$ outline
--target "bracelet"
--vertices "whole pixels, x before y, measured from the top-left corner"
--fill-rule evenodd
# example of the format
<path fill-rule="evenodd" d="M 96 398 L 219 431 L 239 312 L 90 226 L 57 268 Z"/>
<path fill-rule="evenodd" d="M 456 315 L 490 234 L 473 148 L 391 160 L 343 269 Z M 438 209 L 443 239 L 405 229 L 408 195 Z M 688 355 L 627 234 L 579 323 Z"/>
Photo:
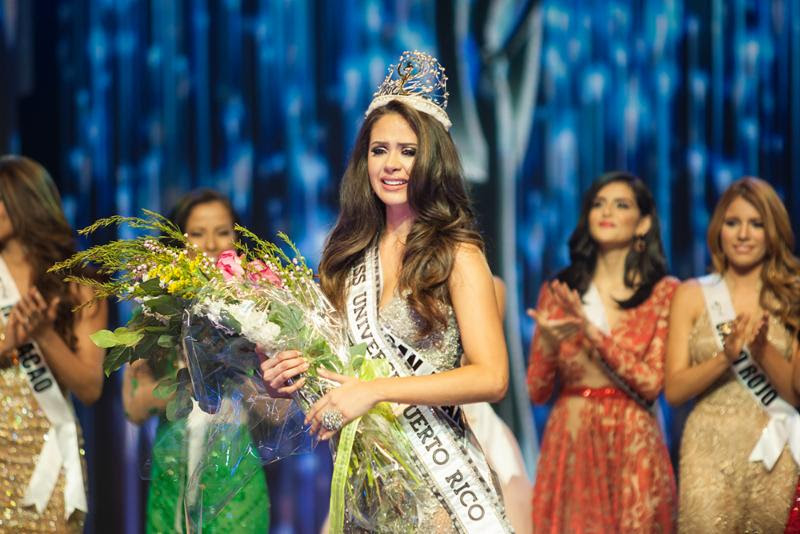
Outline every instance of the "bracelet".
<path fill-rule="evenodd" d="M 19 352 L 15 346 L 0 353 L 0 356 L 9 359 L 12 365 L 17 366 L 19 363 Z M 6 340 L 5 328 L 0 333 L 0 344 Z"/>
<path fill-rule="evenodd" d="M 17 366 L 19 363 L 19 352 L 16 347 L 15 347 L 0 353 L 0 357 L 4 358 L 8 358 L 8 359 L 13 366 Z"/>

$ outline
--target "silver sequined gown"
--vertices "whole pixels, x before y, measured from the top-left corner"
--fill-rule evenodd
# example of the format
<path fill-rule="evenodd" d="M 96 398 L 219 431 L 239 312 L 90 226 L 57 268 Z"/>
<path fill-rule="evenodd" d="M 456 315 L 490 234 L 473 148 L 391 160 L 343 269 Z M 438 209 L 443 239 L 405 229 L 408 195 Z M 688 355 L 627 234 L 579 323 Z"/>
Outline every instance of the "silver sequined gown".
<path fill-rule="evenodd" d="M 426 360 L 438 371 L 450 370 L 460 365 L 463 350 L 455 315 L 451 306 L 447 306 L 448 324 L 444 330 L 436 330 L 427 336 L 419 339 L 420 319 L 405 299 L 397 295 L 379 312 L 379 321 L 392 335 L 411 345 L 415 352 Z M 432 489 L 433 485 L 428 483 L 422 495 L 418 495 L 417 509 L 421 516 L 421 526 L 417 531 L 431 534 L 436 533 L 455 533 L 459 531 L 452 521 L 446 509 Z M 486 465 L 483 453 L 465 422 L 466 430 L 460 438 L 460 445 L 473 457 L 477 457 L 480 465 Z M 503 508 L 501 495 L 495 475 L 487 468 L 482 471 L 484 480 L 489 481 L 491 495 L 495 506 Z M 355 527 L 351 524 L 345 524 L 345 532 L 359 532 L 364 530 Z M 379 527 L 378 531 L 383 532 Z"/>

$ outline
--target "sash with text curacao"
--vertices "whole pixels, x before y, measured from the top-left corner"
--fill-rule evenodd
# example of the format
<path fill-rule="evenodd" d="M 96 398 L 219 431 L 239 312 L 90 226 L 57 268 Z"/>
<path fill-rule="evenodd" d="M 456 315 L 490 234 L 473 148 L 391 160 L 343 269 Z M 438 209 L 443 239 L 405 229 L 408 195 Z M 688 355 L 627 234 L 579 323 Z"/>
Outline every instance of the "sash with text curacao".
<path fill-rule="evenodd" d="M 64 494 L 65 518 L 69 518 L 74 510 L 88 511 L 79 447 L 77 425 L 71 404 L 63 394 L 37 344 L 31 341 L 18 347 L 20 365 L 38 405 L 50 423 L 50 427 L 44 439 L 44 443 L 22 501 L 23 506 L 34 506 L 39 513 L 46 508 L 63 467 L 65 478 Z M 20 294 L 4 260 L 0 257 L 0 308 L 4 324 L 13 307 L 20 299 Z"/>

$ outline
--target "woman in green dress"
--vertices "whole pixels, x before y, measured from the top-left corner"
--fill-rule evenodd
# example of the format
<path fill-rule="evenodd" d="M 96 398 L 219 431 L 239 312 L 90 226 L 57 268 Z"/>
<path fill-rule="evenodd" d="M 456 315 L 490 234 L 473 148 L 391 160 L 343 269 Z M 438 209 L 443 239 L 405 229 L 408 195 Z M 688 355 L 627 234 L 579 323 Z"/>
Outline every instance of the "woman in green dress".
<path fill-rule="evenodd" d="M 148 534 L 167 532 L 184 532 L 186 528 L 184 507 L 187 476 L 191 476 L 202 459 L 201 486 L 205 488 L 203 503 L 226 502 L 228 491 L 237 491 L 220 511 L 205 509 L 206 513 L 202 526 L 203 533 L 227 532 L 248 533 L 263 533 L 269 530 L 269 498 L 260 459 L 255 451 L 247 424 L 239 424 L 235 432 L 220 432 L 222 439 L 207 439 L 211 417 L 195 407 L 188 417 L 169 422 L 165 415 L 167 399 L 158 398 L 153 391 L 163 370 L 153 370 L 146 360 L 138 360 L 126 369 L 123 387 L 123 402 L 128 419 L 139 425 L 153 415 L 159 415 L 159 423 L 151 456 L 150 486 L 147 505 L 146 530 Z M 213 258 L 234 246 L 236 215 L 228 199 L 213 190 L 199 190 L 182 197 L 170 217 L 198 249 Z M 233 467 L 229 455 L 232 446 L 244 452 Z M 206 441 L 214 443 L 210 449 L 205 448 Z M 181 362 L 171 362 L 166 365 L 181 365 Z"/>

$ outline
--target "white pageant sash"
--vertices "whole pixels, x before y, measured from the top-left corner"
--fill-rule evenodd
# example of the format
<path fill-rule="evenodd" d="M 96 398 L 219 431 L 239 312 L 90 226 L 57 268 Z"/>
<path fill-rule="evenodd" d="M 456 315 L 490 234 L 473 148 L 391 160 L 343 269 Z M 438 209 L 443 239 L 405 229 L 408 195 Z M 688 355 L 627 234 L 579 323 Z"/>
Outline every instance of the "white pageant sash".
<path fill-rule="evenodd" d="M 38 513 L 42 513 L 49 501 L 63 466 L 65 474 L 64 501 L 66 519 L 76 510 L 88 512 L 81 460 L 79 451 L 77 423 L 71 405 L 62 393 L 37 344 L 32 341 L 18 347 L 20 364 L 36 401 L 50 423 L 50 428 L 44 438 L 44 443 L 22 501 L 23 506 L 35 506 Z M 20 299 L 20 294 L 4 260 L 0 257 L 0 309 L 5 324 L 13 307 Z"/>
<path fill-rule="evenodd" d="M 600 293 L 595 285 L 591 284 L 589 288 L 582 297 L 584 313 L 589 321 L 603 333 L 607 335 L 611 335 L 611 329 L 609 325 Z M 649 411 L 652 409 L 654 403 L 643 397 L 630 386 L 623 378 L 618 375 L 601 356 L 597 360 L 612 382 L 625 392 L 629 397 L 642 407 Z"/>
<path fill-rule="evenodd" d="M 489 471 L 484 459 L 472 457 L 458 441 L 464 435 L 460 408 L 407 405 L 398 418 L 420 464 L 424 467 L 440 499 L 445 506 L 459 532 L 470 533 L 505 533 L 510 531 L 493 487 L 486 481 Z M 354 267 L 347 302 L 348 329 L 353 343 L 366 343 L 368 357 L 386 359 L 397 376 L 424 375 L 436 372 L 436 368 L 415 352 L 412 347 L 381 327 L 378 318 L 378 292 L 380 287 L 380 270 L 377 248 L 372 246 L 365 253 L 365 258 Z"/>
<path fill-rule="evenodd" d="M 609 335 L 611 331 L 599 291 L 593 282 L 582 297 L 583 305 L 583 310 L 588 320 L 604 334 Z"/>
<path fill-rule="evenodd" d="M 787 443 L 792 456 L 797 464 L 800 465 L 800 415 L 795 408 L 781 398 L 766 374 L 751 356 L 749 350 L 746 346 L 730 367 L 738 383 L 751 394 L 752 398 L 768 414 L 770 418 L 748 460 L 755 462 L 762 461 L 768 470 L 772 469 Z M 708 314 L 711 321 L 720 350 L 724 350 L 724 339 L 721 330 L 724 325 L 735 319 L 736 315 L 726 284 L 718 274 L 711 274 L 698 279 L 703 291 Z"/>

